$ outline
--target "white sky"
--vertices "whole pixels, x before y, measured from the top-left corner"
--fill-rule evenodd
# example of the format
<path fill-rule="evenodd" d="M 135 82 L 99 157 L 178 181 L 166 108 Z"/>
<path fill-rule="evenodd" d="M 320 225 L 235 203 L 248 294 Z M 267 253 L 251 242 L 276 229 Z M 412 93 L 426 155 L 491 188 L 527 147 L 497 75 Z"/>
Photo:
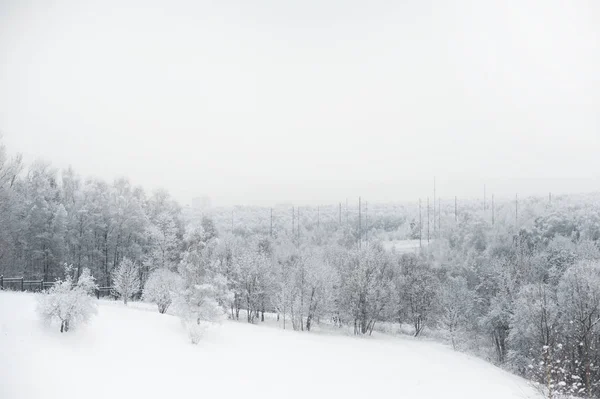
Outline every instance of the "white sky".
<path fill-rule="evenodd" d="M 59 167 L 73 166 L 79 173 L 111 179 L 123 175 L 149 189 L 165 187 L 185 204 L 192 196 L 207 194 L 217 203 L 335 202 L 359 195 L 377 201 L 408 200 L 428 193 L 436 174 L 442 195 L 478 195 L 485 181 L 498 194 L 600 189 L 600 3 L 594 0 L 454 1 L 261 0 L 203 1 L 54 1 L 0 0 L 0 129 L 11 152 L 22 152 L 29 160 L 40 157 Z"/>

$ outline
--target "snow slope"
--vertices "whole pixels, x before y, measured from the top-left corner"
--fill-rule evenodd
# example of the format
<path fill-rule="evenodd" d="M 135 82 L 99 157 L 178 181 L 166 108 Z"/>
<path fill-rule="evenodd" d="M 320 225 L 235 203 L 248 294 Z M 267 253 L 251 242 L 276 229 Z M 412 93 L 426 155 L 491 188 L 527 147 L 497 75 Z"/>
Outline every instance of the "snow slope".
<path fill-rule="evenodd" d="M 295 332 L 233 322 L 225 322 L 208 330 L 202 342 L 198 346 L 191 345 L 177 317 L 126 307 L 119 303 L 101 302 L 98 312 L 89 325 L 61 335 L 56 328 L 49 329 L 41 324 L 35 312 L 36 301 L 33 294 L 0 292 L 0 399 L 31 398 L 182 398 L 186 397 L 265 398 L 365 398 L 390 397 L 404 398 L 485 399 L 537 398 L 526 382 L 481 360 L 458 353 L 435 343 L 383 336 L 364 338 Z"/>

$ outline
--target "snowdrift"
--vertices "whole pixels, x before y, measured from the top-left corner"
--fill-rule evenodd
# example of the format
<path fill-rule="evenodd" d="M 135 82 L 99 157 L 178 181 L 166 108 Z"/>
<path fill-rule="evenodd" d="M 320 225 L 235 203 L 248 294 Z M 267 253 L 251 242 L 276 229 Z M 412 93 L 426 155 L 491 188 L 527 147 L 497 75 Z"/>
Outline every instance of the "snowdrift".
<path fill-rule="evenodd" d="M 101 302 L 96 316 L 86 325 L 66 334 L 60 334 L 57 328 L 48 329 L 39 320 L 35 311 L 35 294 L 0 292 L 0 399 L 31 398 L 185 398 L 189 397 L 248 398 L 382 398 L 392 397 L 410 399 L 442 398 L 447 399 L 525 399 L 538 397 L 525 381 L 485 362 L 434 343 L 383 336 L 364 338 L 324 335 L 286 331 L 242 323 L 228 322 L 210 328 L 199 345 L 191 345 L 178 318 L 153 311 L 128 308 L 119 303 Z"/>

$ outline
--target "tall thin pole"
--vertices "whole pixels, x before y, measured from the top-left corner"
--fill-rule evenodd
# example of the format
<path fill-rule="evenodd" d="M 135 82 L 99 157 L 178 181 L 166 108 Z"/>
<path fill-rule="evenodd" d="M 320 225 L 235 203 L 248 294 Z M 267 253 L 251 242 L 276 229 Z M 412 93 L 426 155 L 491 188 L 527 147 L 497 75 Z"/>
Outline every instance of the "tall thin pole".
<path fill-rule="evenodd" d="M 495 210 L 494 199 L 494 195 L 493 193 L 491 199 L 491 203 L 492 209 L 491 207 L 492 213 L 492 227 L 495 223 Z"/>
<path fill-rule="evenodd" d="M 484 212 L 486 209 L 486 186 L 484 183 L 484 190 L 483 207 Z"/>
<path fill-rule="evenodd" d="M 429 197 L 427 197 L 427 241 L 429 245 L 430 239 L 430 206 Z"/>
<path fill-rule="evenodd" d="M 438 197 L 438 236 L 441 236 L 441 198 Z"/>
<path fill-rule="evenodd" d="M 358 214 L 359 212 L 358 219 L 358 237 L 359 249 L 361 246 L 362 235 L 361 222 L 361 218 L 362 216 L 361 211 L 362 213 L 361 206 L 361 198 L 359 195 L 359 201 Z"/>
<path fill-rule="evenodd" d="M 321 227 L 320 226 L 320 208 L 318 205 L 317 210 L 317 228 Z"/>
<path fill-rule="evenodd" d="M 457 222 L 457 196 L 455 196 L 455 222 Z"/>
<path fill-rule="evenodd" d="M 297 231 L 298 245 L 300 242 L 300 208 L 298 205 L 297 210 Z"/>
<path fill-rule="evenodd" d="M 365 240 L 368 244 L 368 203 L 366 200 L 365 205 Z"/>
<path fill-rule="evenodd" d="M 422 246 L 422 209 L 421 198 L 419 198 L 419 241 L 420 249 Z"/>
<path fill-rule="evenodd" d="M 436 177 L 434 176 L 433 204 L 433 226 L 434 238 L 436 234 Z"/>
<path fill-rule="evenodd" d="M 516 194 L 515 197 L 515 227 L 517 230 L 518 226 L 518 194 Z"/>
<path fill-rule="evenodd" d="M 349 223 L 349 213 L 348 202 L 348 198 L 346 198 L 346 225 L 350 224 Z"/>

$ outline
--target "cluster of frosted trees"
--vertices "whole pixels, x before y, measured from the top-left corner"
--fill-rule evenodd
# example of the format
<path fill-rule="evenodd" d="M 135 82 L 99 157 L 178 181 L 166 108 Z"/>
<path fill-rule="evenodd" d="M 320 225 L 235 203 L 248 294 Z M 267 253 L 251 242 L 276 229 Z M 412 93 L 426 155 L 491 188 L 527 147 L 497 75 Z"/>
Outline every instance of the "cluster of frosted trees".
<path fill-rule="evenodd" d="M 455 349 L 474 352 L 538 382 L 552 395 L 567 394 L 597 397 L 600 392 L 600 292 L 600 208 L 587 202 L 573 202 L 563 205 L 533 201 L 522 208 L 522 215 L 516 228 L 509 208 L 495 215 L 494 223 L 481 212 L 466 213 L 438 228 L 435 239 L 418 254 L 399 254 L 386 250 L 376 241 L 358 240 L 356 232 L 344 227 L 324 235 L 316 225 L 310 225 L 299 239 L 297 234 L 283 232 L 276 236 L 220 234 L 202 242 L 195 257 L 213 275 L 221 276 L 230 294 L 220 304 L 228 309 L 230 318 L 260 323 L 268 312 L 287 328 L 309 331 L 325 324 L 347 328 L 358 334 L 369 334 L 380 328 L 388 331 L 394 323 L 418 336 L 426 332 L 438 336 L 442 334 Z"/>
<path fill-rule="evenodd" d="M 180 207 L 169 196 L 165 191 L 158 191 L 148 195 L 139 187 L 135 187 L 127 179 L 119 179 L 110 184 L 98 179 L 83 179 L 70 169 L 60 172 L 43 162 L 24 165 L 19 157 L 11 158 L 7 155 L 4 147 L 0 146 L 0 252 L 0 275 L 53 281 L 64 276 L 63 264 L 74 265 L 76 280 L 84 268 L 88 268 L 101 286 L 112 286 L 112 275 L 117 266 L 126 258 L 139 265 L 139 278 L 143 284 L 151 271 L 158 268 L 171 268 L 179 264 L 181 253 L 181 242 L 184 230 Z"/>

